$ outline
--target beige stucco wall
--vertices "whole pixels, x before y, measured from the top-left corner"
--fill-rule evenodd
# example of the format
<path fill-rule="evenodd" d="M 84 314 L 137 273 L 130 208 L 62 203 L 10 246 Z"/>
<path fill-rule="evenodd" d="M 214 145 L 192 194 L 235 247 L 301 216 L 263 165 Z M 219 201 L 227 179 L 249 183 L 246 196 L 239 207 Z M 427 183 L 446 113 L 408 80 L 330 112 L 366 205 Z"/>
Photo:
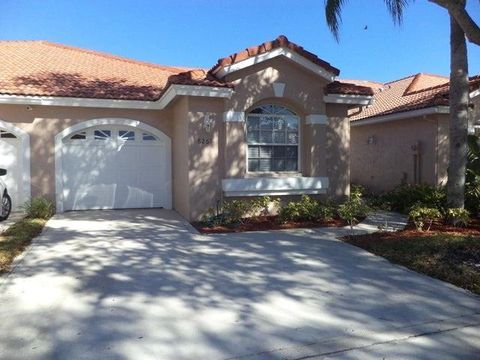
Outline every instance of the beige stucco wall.
<path fill-rule="evenodd" d="M 0 105 L 0 120 L 12 123 L 30 133 L 31 149 L 31 164 L 32 196 L 44 196 L 54 201 L 55 195 L 55 170 L 54 139 L 56 134 L 73 125 L 88 120 L 102 118 L 126 118 L 140 121 L 159 129 L 172 139 L 172 161 L 173 207 L 188 219 L 198 219 L 208 208 L 215 207 L 222 197 L 221 179 L 233 177 L 268 176 L 310 176 L 329 177 L 331 185 L 329 195 L 340 196 L 348 194 L 349 178 L 348 148 L 349 132 L 345 106 L 326 106 L 323 100 L 325 81 L 285 58 L 276 58 L 240 71 L 227 78 L 236 85 L 231 99 L 199 97 L 178 97 L 164 110 L 133 110 L 40 106 L 33 106 L 31 111 L 27 111 L 27 107 L 19 105 Z M 247 113 L 256 106 L 268 103 L 275 103 L 289 108 L 298 114 L 301 120 L 300 129 L 300 173 L 278 173 L 260 174 L 247 172 L 246 155 L 245 122 L 223 122 L 223 114 L 228 110 Z M 306 124 L 305 119 L 308 114 L 329 114 L 329 125 Z M 282 97 L 275 97 L 272 83 L 285 83 L 285 90 Z M 208 133 L 204 128 L 204 119 L 207 113 L 212 115 L 214 122 L 213 129 Z"/>
<path fill-rule="evenodd" d="M 305 120 L 306 116 L 312 114 L 326 114 L 326 107 L 323 99 L 326 82 L 323 78 L 313 74 L 290 60 L 280 57 L 250 67 L 229 75 L 226 79 L 235 84 L 235 91 L 233 96 L 225 102 L 225 109 L 247 113 L 262 104 L 276 104 L 291 108 L 300 118 L 300 174 L 307 176 L 327 176 L 325 147 L 327 127 L 322 125 L 306 125 Z M 277 173 L 265 174 L 247 173 L 246 154 L 245 123 L 226 123 L 226 130 L 227 135 L 225 163 L 225 177 L 279 176 L 292 176 L 292 174 L 281 174 Z M 283 97 L 275 97 L 273 83 L 285 83 Z"/>
<path fill-rule="evenodd" d="M 188 147 L 189 136 L 188 131 L 188 111 L 189 101 L 188 97 L 181 97 L 174 102 L 172 111 L 173 117 L 172 162 L 173 206 L 178 212 L 184 216 L 188 217 L 190 213 L 190 190 L 188 174 L 190 161 Z"/>
<path fill-rule="evenodd" d="M 351 127 L 351 173 L 352 183 L 357 183 L 366 186 L 373 191 L 382 191 L 389 190 L 403 182 L 414 183 L 414 151 L 411 147 L 420 142 L 420 182 L 438 185 L 446 182 L 446 175 L 448 159 L 448 115 L 430 115 L 428 116 L 398 120 L 375 124 Z"/>
<path fill-rule="evenodd" d="M 31 158 L 31 186 L 32 196 L 44 196 L 54 201 L 55 196 L 55 168 L 54 139 L 56 134 L 73 125 L 88 120 L 102 118 L 123 118 L 137 120 L 150 125 L 164 132 L 167 136 L 172 137 L 172 116 L 170 111 L 159 112 L 155 111 L 85 108 L 41 106 L 32 106 L 29 112 L 26 106 L 18 105 L 0 105 L 0 120 L 8 122 L 28 132 L 30 136 Z"/>
<path fill-rule="evenodd" d="M 188 128 L 189 166 L 190 211 L 189 217 L 196 220 L 210 208 L 215 208 L 216 202 L 220 200 L 221 195 L 222 163 L 224 151 L 220 146 L 220 134 L 224 134 L 222 118 L 222 114 L 224 109 L 224 101 L 220 99 L 209 99 L 197 97 L 189 97 Z M 213 127 L 209 133 L 204 126 L 204 118 L 207 113 L 212 114 L 214 122 Z"/>
<path fill-rule="evenodd" d="M 330 104 L 327 107 L 327 114 L 329 121 L 326 138 L 326 163 L 327 173 L 330 182 L 329 195 L 337 198 L 341 198 L 350 194 L 350 124 L 347 115 L 347 108 L 342 105 L 334 105 Z"/>

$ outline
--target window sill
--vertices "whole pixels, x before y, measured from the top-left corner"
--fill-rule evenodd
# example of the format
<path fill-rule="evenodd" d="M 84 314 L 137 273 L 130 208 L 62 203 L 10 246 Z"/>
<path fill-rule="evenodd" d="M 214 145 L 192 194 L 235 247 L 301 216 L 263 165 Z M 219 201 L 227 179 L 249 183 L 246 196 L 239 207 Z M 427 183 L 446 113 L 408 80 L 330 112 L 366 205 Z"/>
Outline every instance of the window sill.
<path fill-rule="evenodd" d="M 325 194 L 329 186 L 329 179 L 326 177 L 312 177 L 291 176 L 287 177 L 249 177 L 241 179 L 236 178 L 222 179 L 222 189 L 226 197 L 241 196 L 254 196 L 277 195 L 290 195 L 313 194 Z"/>

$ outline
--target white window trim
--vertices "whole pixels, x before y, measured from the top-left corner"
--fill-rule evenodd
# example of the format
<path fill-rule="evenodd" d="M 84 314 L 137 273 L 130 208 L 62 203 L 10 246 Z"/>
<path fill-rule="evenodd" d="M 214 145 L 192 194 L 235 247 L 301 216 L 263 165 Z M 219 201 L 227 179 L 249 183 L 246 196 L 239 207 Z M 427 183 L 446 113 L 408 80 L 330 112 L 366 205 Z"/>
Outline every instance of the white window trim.
<path fill-rule="evenodd" d="M 171 146 L 171 139 L 161 131 L 149 125 L 136 120 L 121 118 L 99 118 L 81 122 L 63 130 L 55 136 L 55 174 L 56 212 L 63 212 L 64 192 L 62 174 L 63 174 L 62 163 L 62 153 L 63 139 L 81 130 L 96 126 L 113 126 L 124 126 L 141 129 L 154 134 L 164 145 L 164 149 L 166 157 L 169 161 L 170 166 L 166 166 L 167 176 L 170 180 L 167 186 L 167 192 L 168 196 L 165 208 L 170 209 L 172 208 L 172 175 Z"/>
<path fill-rule="evenodd" d="M 40 96 L 0 95 L 0 104 L 32 105 L 43 106 L 89 107 L 102 108 L 138 109 L 162 110 L 177 96 L 192 96 L 207 97 L 230 98 L 233 93 L 233 89 L 229 88 L 187 85 L 170 85 L 169 87 L 159 100 L 155 101 L 148 101 L 126 100 L 78 98 L 66 97 Z"/>
<path fill-rule="evenodd" d="M 20 140 L 22 161 L 22 167 L 21 171 L 22 175 L 22 190 L 21 188 L 22 199 L 17 203 L 22 204 L 31 199 L 31 162 L 30 141 L 30 137 L 28 133 L 24 130 L 15 126 L 11 123 L 4 121 L 0 120 L 0 128 L 9 132 L 13 134 Z"/>
<path fill-rule="evenodd" d="M 252 114 L 250 113 L 245 116 L 245 128 L 244 128 L 246 148 L 246 175 L 256 176 L 276 174 L 282 175 L 283 174 L 302 174 L 302 159 L 301 155 L 302 143 L 302 128 L 301 118 L 297 115 L 269 114 L 277 117 L 290 117 L 295 116 L 298 121 L 298 140 L 297 144 L 281 144 L 263 143 L 249 144 L 247 137 L 247 123 L 246 119 L 250 116 L 259 116 L 257 117 L 265 116 L 265 114 Z M 264 172 L 260 171 L 249 171 L 248 162 L 249 161 L 248 148 L 249 145 L 256 146 L 297 146 L 297 171 L 268 171 Z"/>
<path fill-rule="evenodd" d="M 245 112 L 233 111 L 234 110 L 229 110 L 223 113 L 223 118 L 224 122 L 245 122 Z"/>
<path fill-rule="evenodd" d="M 325 194 L 329 187 L 329 181 L 328 177 L 297 177 L 289 177 L 275 178 L 271 177 L 249 178 L 244 178 L 240 179 L 234 178 L 222 179 L 222 191 L 226 197 L 243 196 L 287 195 L 316 194 Z"/>
<path fill-rule="evenodd" d="M 251 66 L 257 64 L 261 63 L 274 58 L 282 56 L 291 60 L 312 72 L 331 82 L 335 80 L 336 75 L 320 66 L 314 63 L 302 56 L 285 47 L 280 47 L 258 55 L 250 57 L 244 60 L 228 65 L 220 67 L 213 73 L 220 78 Z"/>

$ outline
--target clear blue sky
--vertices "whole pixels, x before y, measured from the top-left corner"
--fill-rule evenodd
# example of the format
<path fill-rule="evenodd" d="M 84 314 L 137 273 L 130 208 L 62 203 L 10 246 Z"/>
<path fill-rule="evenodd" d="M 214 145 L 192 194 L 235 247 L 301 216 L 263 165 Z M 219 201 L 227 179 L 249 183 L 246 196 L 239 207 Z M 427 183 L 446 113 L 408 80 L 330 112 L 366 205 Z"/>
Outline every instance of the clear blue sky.
<path fill-rule="evenodd" d="M 402 27 L 394 26 L 381 0 L 350 0 L 344 8 L 340 44 L 335 42 L 325 23 L 323 8 L 325 0 L 169 0 L 77 0 L 1 0 L 0 5 L 0 39 L 42 39 L 111 53 L 166 65 L 179 65 L 197 67 L 211 67 L 219 58 L 283 34 L 341 70 L 341 77 L 388 81 L 418 72 L 427 72 L 449 75 L 449 23 L 447 13 L 426 0 L 417 0 L 407 9 Z M 470 74 L 480 74 L 480 47 L 469 45 Z M 468 0 L 470 13 L 480 23 L 480 1 Z M 367 9 L 366 4 L 373 7 Z"/>

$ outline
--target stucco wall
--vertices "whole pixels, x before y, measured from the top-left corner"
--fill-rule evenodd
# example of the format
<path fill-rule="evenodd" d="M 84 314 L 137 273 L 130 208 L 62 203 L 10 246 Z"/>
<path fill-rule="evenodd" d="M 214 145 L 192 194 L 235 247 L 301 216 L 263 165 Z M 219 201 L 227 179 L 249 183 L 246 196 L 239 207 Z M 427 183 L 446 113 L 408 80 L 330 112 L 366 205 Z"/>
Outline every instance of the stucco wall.
<path fill-rule="evenodd" d="M 172 166 L 173 186 L 173 207 L 183 216 L 188 217 L 190 213 L 190 190 L 188 174 L 190 159 L 187 145 L 189 140 L 188 131 L 188 97 L 181 97 L 174 102 L 172 111 L 173 117 Z"/>
<path fill-rule="evenodd" d="M 326 81 L 285 58 L 274 58 L 274 59 L 255 65 L 227 76 L 227 80 L 235 83 L 235 91 L 232 97 L 225 102 L 225 109 L 248 113 L 256 107 L 263 104 L 276 104 L 287 107 L 296 113 L 300 118 L 300 142 L 299 146 L 300 156 L 300 174 L 307 176 L 327 176 L 325 147 L 326 141 L 327 127 L 323 125 L 307 125 L 305 121 L 306 116 L 312 114 L 326 114 L 326 108 L 323 98 Z M 292 176 L 292 174 L 273 173 L 265 174 L 247 173 L 246 155 L 245 124 L 232 122 L 225 125 L 227 137 L 226 136 L 225 177 L 285 176 Z M 285 84 L 283 96 L 275 97 L 274 86 L 275 82 Z"/>
<path fill-rule="evenodd" d="M 164 132 L 167 136 L 172 137 L 172 124 L 170 111 L 121 110 L 117 109 L 82 108 L 41 106 L 32 106 L 29 112 L 26 106 L 16 105 L 0 105 L 0 119 L 12 123 L 16 126 L 28 132 L 30 136 L 31 155 L 31 184 L 32 196 L 43 196 L 53 201 L 55 197 L 55 169 L 54 138 L 56 134 L 73 125 L 88 120 L 102 118 L 123 118 L 137 120 L 150 125 Z"/>
<path fill-rule="evenodd" d="M 27 111 L 27 107 L 18 105 L 0 105 L 0 119 L 12 123 L 28 132 L 31 137 L 31 158 L 32 196 L 45 196 L 53 200 L 55 196 L 55 171 L 54 138 L 61 131 L 77 123 L 98 118 L 126 118 L 140 121 L 159 129 L 172 139 L 173 207 L 187 218 L 198 219 L 209 207 L 215 207 L 222 196 L 221 179 L 233 177 L 271 176 L 329 176 L 331 186 L 329 194 L 339 196 L 348 194 L 349 178 L 348 148 L 349 128 L 345 119 L 347 106 L 326 106 L 323 100 L 326 81 L 285 58 L 276 58 L 237 72 L 226 79 L 236 84 L 231 99 L 179 96 L 164 110 L 133 110 L 40 106 L 33 106 L 31 111 Z M 259 105 L 268 103 L 278 104 L 292 109 L 300 117 L 300 171 L 293 173 L 247 173 L 245 122 L 223 122 L 223 114 L 229 110 L 247 113 Z M 306 124 L 306 115 L 324 115 L 328 112 L 330 119 L 329 125 Z M 210 113 L 215 123 L 210 133 L 204 129 L 204 118 Z M 285 83 L 283 96 L 275 96 L 273 83 Z"/>
<path fill-rule="evenodd" d="M 403 182 L 414 183 L 414 151 L 412 147 L 418 143 L 420 144 L 420 183 L 441 184 L 446 180 L 446 173 L 448 157 L 448 115 L 431 115 L 429 116 L 399 120 L 369 125 L 351 126 L 351 174 L 352 182 L 364 185 L 373 191 L 382 191 L 389 190 Z"/>
<path fill-rule="evenodd" d="M 347 108 L 342 105 L 334 105 L 330 104 L 327 108 L 327 114 L 329 122 L 327 129 L 326 140 L 326 149 L 325 147 L 327 172 L 330 182 L 329 195 L 335 198 L 341 198 L 350 194 L 350 125 L 347 115 Z"/>
<path fill-rule="evenodd" d="M 221 183 L 222 175 L 221 170 L 224 151 L 219 148 L 220 142 L 220 134 L 225 133 L 220 129 L 225 126 L 222 120 L 222 115 L 224 108 L 224 101 L 220 99 L 209 99 L 197 97 L 189 97 L 188 128 L 189 170 L 188 174 L 189 178 L 190 204 L 190 218 L 197 219 L 210 208 L 215 208 L 216 202 L 220 200 L 221 194 Z M 204 126 L 204 120 L 207 113 L 211 114 L 214 124 L 211 130 L 207 131 Z"/>

